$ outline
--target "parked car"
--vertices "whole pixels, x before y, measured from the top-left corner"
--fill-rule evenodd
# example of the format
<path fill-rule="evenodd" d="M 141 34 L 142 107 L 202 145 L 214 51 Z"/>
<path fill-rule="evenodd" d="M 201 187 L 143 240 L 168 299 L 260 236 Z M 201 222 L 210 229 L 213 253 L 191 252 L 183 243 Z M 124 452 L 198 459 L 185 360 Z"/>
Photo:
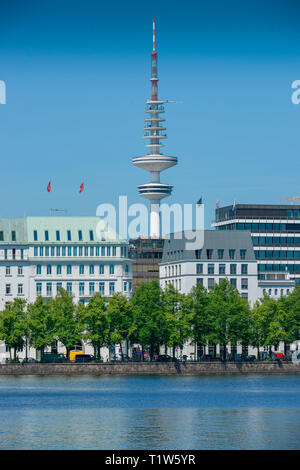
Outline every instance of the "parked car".
<path fill-rule="evenodd" d="M 82 355 L 77 354 L 75 357 L 75 363 L 86 363 L 91 362 L 95 360 L 95 357 L 93 355 L 87 354 L 80 354 Z"/>
<path fill-rule="evenodd" d="M 281 352 L 272 352 L 272 354 L 271 358 L 275 360 L 283 360 L 283 361 L 287 360 L 287 358 L 285 354 Z"/>
<path fill-rule="evenodd" d="M 166 355 L 159 355 L 156 360 L 156 362 L 178 362 L 178 359 L 165 354 Z"/>
<path fill-rule="evenodd" d="M 44 356 L 42 362 L 47 363 L 58 363 L 65 362 L 66 360 L 65 355 L 63 354 L 48 353 L 44 353 Z"/>
<path fill-rule="evenodd" d="M 35 359 L 30 357 L 26 358 L 25 357 L 22 361 L 22 364 L 29 363 L 37 363 L 39 362 Z"/>

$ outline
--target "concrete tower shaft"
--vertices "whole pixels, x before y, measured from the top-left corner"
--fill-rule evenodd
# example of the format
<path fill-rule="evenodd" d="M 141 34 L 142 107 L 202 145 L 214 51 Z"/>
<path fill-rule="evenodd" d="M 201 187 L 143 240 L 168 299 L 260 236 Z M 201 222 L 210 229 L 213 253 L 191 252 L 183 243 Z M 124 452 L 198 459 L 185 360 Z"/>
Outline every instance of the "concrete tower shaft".
<path fill-rule="evenodd" d="M 150 217 L 150 237 L 161 237 L 160 220 L 160 214 L 159 210 L 160 200 L 172 194 L 172 185 L 160 183 L 160 172 L 177 164 L 177 157 L 166 156 L 161 153 L 162 143 L 167 137 L 166 132 L 166 128 L 161 124 L 166 120 L 160 116 L 165 112 L 164 107 L 166 101 L 158 99 L 158 85 L 157 62 L 157 55 L 155 41 L 155 20 L 153 20 L 153 49 L 151 55 L 151 100 L 146 100 L 146 107 L 145 111 L 147 115 L 144 127 L 144 138 L 146 141 L 146 146 L 149 150 L 148 155 L 133 158 L 133 164 L 150 172 L 150 183 L 139 185 L 138 188 L 140 195 L 150 200 L 150 208 L 151 212 Z"/>

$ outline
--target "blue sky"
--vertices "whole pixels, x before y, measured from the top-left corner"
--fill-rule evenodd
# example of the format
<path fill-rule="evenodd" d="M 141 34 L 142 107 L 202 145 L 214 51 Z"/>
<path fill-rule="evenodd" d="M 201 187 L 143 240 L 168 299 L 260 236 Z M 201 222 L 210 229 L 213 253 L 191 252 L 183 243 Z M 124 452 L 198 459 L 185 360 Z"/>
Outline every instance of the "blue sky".
<path fill-rule="evenodd" d="M 206 226 L 213 220 L 216 200 L 225 205 L 232 203 L 280 203 L 281 198 L 299 193 L 300 107 L 291 103 L 291 83 L 300 77 L 300 53 L 299 2 L 290 0 L 217 1 L 213 2 L 185 1 L 135 2 L 80 0 L 26 0 L 0 0 L 0 80 L 5 80 L 7 88 L 7 105 L 0 105 L 1 201 L 0 216 L 49 215 L 49 197 L 46 187 L 50 177 L 53 185 L 53 207 L 69 210 L 68 215 L 82 215 L 84 204 L 88 215 L 93 215 L 99 203 L 116 203 L 119 195 L 128 195 L 129 203 L 141 202 L 136 186 L 149 181 L 149 174 L 131 165 L 131 158 L 145 153 L 143 134 L 144 102 L 150 95 L 150 56 L 152 44 L 152 18 L 156 18 L 159 81 L 159 96 L 164 99 L 177 100 L 181 103 L 167 105 L 166 118 L 168 138 L 164 152 L 179 157 L 179 165 L 162 173 L 161 181 L 174 185 L 173 195 L 166 202 L 192 203 L 202 195 L 205 203 Z M 84 179 L 85 184 L 84 203 L 77 190 Z"/>

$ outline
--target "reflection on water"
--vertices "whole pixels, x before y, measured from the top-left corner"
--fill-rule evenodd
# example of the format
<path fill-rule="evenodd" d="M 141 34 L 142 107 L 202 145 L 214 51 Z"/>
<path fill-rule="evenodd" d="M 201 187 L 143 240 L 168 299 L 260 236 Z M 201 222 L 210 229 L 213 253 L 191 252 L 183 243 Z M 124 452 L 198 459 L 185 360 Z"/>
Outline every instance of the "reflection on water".
<path fill-rule="evenodd" d="M 0 449 L 300 449 L 300 376 L 258 376 L 181 377 L 29 377 L 0 377 Z"/>

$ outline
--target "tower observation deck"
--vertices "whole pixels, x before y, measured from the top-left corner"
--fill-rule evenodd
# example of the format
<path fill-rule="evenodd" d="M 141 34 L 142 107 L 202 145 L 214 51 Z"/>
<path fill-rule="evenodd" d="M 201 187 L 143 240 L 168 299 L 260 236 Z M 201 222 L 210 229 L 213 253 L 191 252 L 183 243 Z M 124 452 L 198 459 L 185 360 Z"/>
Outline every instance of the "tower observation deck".
<path fill-rule="evenodd" d="M 155 49 L 155 20 L 153 20 L 153 49 L 151 54 L 152 72 L 150 80 L 151 84 L 151 100 L 146 100 L 146 107 L 145 111 L 147 116 L 145 120 L 144 131 L 144 138 L 146 142 L 146 146 L 149 150 L 147 155 L 133 158 L 133 164 L 150 172 L 150 182 L 145 184 L 139 185 L 138 188 L 140 195 L 150 200 L 150 237 L 155 238 L 161 236 L 160 219 L 160 200 L 171 195 L 173 186 L 166 184 L 160 182 L 160 172 L 169 168 L 177 164 L 177 157 L 167 156 L 161 153 L 162 143 L 167 137 L 166 130 L 163 123 L 165 120 L 161 116 L 164 112 L 164 104 L 168 101 L 158 100 L 158 93 L 157 58 L 157 53 Z"/>

